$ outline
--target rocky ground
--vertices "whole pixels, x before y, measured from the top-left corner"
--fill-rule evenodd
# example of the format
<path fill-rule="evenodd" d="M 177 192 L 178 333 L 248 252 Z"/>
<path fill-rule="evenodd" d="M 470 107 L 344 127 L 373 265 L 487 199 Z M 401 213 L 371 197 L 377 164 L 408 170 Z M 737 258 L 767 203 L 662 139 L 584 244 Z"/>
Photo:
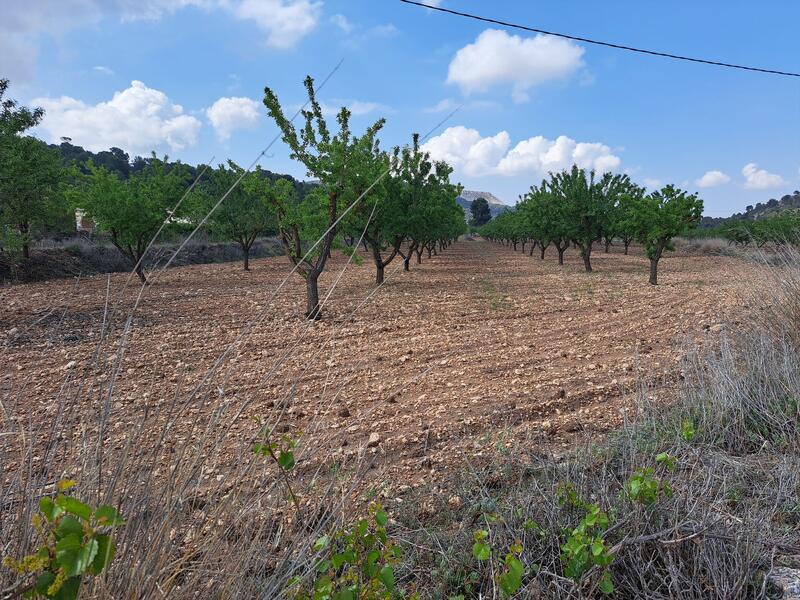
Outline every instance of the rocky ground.
<path fill-rule="evenodd" d="M 140 424 L 154 429 L 147 443 L 166 460 L 184 446 L 210 460 L 202 476 L 221 480 L 257 437 L 260 421 L 298 441 L 298 469 L 308 475 L 321 465 L 345 466 L 359 456 L 368 459 L 370 485 L 398 488 L 444 482 L 456 464 L 517 445 L 559 447 L 571 445 L 576 435 L 603 433 L 615 425 L 632 402 L 637 370 L 667 386 L 680 379 L 679 361 L 686 341 L 717 334 L 741 303 L 735 292 L 748 267 L 739 258 L 672 255 L 662 260 L 659 287 L 647 285 L 647 262 L 637 249 L 628 257 L 617 250 L 593 255 L 595 273 L 585 274 L 577 254 L 569 250 L 567 264 L 559 268 L 552 251 L 544 261 L 483 240 L 466 240 L 405 273 L 397 260 L 387 268 L 387 282 L 376 291 L 370 260 L 348 266 L 331 295 L 322 322 L 303 320 L 304 282 L 294 274 L 273 298 L 274 291 L 290 269 L 284 257 L 255 260 L 249 273 L 233 263 L 174 268 L 158 276 L 142 296 L 126 336 L 124 323 L 139 290 L 135 281 L 125 290 L 125 274 L 0 288 L 0 394 L 5 412 L 0 430 L 7 433 L 20 425 L 43 429 L 58 416 L 62 423 L 85 423 L 108 407 L 109 443 L 121 448 Z M 337 255 L 320 283 L 324 296 L 337 280 L 347 260 Z M 212 377 L 208 369 L 246 331 Z M 99 344 L 104 326 L 110 333 L 105 344 Z M 113 378 L 115 388 L 108 404 L 107 388 Z"/>

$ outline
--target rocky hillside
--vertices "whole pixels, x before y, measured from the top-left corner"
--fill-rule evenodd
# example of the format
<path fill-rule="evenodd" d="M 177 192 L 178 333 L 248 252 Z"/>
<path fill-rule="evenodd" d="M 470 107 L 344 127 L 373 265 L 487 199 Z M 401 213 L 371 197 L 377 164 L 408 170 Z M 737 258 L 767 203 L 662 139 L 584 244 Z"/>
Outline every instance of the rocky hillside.
<path fill-rule="evenodd" d="M 485 192 L 464 190 L 461 195 L 457 198 L 457 202 L 464 210 L 467 215 L 469 215 L 470 208 L 473 201 L 481 197 L 487 200 L 493 218 L 502 212 L 511 208 L 495 196 L 489 192 Z"/>

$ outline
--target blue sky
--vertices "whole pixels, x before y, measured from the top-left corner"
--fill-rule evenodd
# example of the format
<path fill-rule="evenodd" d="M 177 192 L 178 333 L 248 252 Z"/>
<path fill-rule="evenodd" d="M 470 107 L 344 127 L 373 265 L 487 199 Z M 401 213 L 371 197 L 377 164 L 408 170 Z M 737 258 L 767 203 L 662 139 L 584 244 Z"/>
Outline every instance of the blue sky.
<path fill-rule="evenodd" d="M 456 106 L 462 108 L 435 133 L 427 149 L 455 165 L 457 177 L 468 189 L 488 190 L 510 204 L 548 171 L 572 164 L 624 172 L 649 187 L 670 182 L 700 193 L 706 202 L 706 214 L 720 217 L 800 188 L 800 80 L 670 61 L 494 27 L 386 0 L 4 0 L 0 25 L 0 75 L 12 79 L 11 96 L 47 108 L 47 117 L 35 134 L 55 142 L 62 134 L 93 150 L 116 145 L 134 154 L 153 150 L 190 162 L 231 159 L 248 164 L 275 133 L 261 103 L 265 84 L 275 89 L 287 108 L 303 102 L 302 78 L 308 73 L 322 79 L 341 58 L 345 62 L 320 95 L 325 106 L 351 105 L 356 132 L 383 115 L 389 120 L 382 136 L 384 147 L 408 142 L 413 131 L 427 132 Z M 800 49 L 797 43 L 800 3 L 793 1 L 741 1 L 605 2 L 438 0 L 442 6 L 519 22 L 540 28 L 653 49 L 789 71 L 800 71 Z M 262 163 L 266 169 L 305 176 L 279 143 Z"/>

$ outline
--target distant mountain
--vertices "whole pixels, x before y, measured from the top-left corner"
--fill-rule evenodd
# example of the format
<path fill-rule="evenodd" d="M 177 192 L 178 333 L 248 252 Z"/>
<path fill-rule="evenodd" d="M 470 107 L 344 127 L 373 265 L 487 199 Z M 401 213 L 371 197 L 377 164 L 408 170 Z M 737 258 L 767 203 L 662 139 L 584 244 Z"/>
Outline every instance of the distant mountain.
<path fill-rule="evenodd" d="M 458 204 L 463 208 L 468 220 L 470 216 L 470 209 L 473 201 L 482 197 L 488 202 L 492 218 L 503 212 L 512 208 L 504 203 L 498 198 L 489 192 L 485 192 L 464 190 L 460 196 L 456 199 Z"/>

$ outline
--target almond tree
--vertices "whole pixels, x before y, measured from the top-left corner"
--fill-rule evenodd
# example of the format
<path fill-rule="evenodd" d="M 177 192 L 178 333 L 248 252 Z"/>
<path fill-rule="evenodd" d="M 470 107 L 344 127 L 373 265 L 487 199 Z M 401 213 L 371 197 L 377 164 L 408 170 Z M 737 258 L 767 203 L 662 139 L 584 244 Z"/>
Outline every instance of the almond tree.
<path fill-rule="evenodd" d="M 319 181 L 319 186 L 304 198 L 298 207 L 291 206 L 284 199 L 276 203 L 279 233 L 288 257 L 297 271 L 306 280 L 307 300 L 306 316 L 310 319 L 321 319 L 321 308 L 319 304 L 318 279 L 323 271 L 337 235 L 337 222 L 348 202 L 354 201 L 351 188 L 351 172 L 359 161 L 357 157 L 372 153 L 377 135 L 384 125 L 384 119 L 377 120 L 361 137 L 352 137 L 350 129 L 350 111 L 344 106 L 336 116 L 340 131 L 332 135 L 315 95 L 313 79 L 309 75 L 304 83 L 308 96 L 310 109 L 301 111 L 306 122 L 299 132 L 285 116 L 277 95 L 269 87 L 265 88 L 264 103 L 268 112 L 282 133 L 282 138 L 290 150 L 290 156 L 304 165 L 309 176 Z"/>
<path fill-rule="evenodd" d="M 631 206 L 631 226 L 637 240 L 644 245 L 646 254 L 650 261 L 650 284 L 656 285 L 658 264 L 664 250 L 674 250 L 672 239 L 684 233 L 699 222 L 703 209 L 703 201 L 695 195 L 690 194 L 671 185 L 667 185 L 660 190 L 640 198 Z"/>
<path fill-rule="evenodd" d="M 82 175 L 75 169 L 75 176 L 79 183 L 68 192 L 75 206 L 83 210 L 96 224 L 99 229 L 108 232 L 115 247 L 129 260 L 142 283 L 148 282 L 144 272 L 143 258 L 150 242 L 167 218 L 174 226 L 177 215 L 173 211 L 184 192 L 190 174 L 182 163 L 168 164 L 166 156 L 162 161 L 153 154 L 142 171 L 134 174 L 128 180 L 121 180 L 117 174 L 93 165 L 90 160 L 86 165 L 89 175 Z"/>
<path fill-rule="evenodd" d="M 258 237 L 278 231 L 274 207 L 275 201 L 274 196 L 279 195 L 288 197 L 296 192 L 290 182 L 280 179 L 273 183 L 259 169 L 245 175 L 240 184 L 231 191 L 220 206 L 211 214 L 207 226 L 212 234 L 223 239 L 235 241 L 241 248 L 243 255 L 243 269 L 248 272 L 250 253 L 253 245 Z M 228 161 L 228 166 L 221 165 L 207 172 L 200 184 L 196 199 L 198 214 L 201 218 L 207 214 L 221 196 L 227 193 L 239 178 L 244 169 L 232 161 Z"/>
<path fill-rule="evenodd" d="M 553 174 L 542 185 L 564 205 L 565 212 L 564 217 L 570 229 L 570 238 L 579 248 L 586 272 L 592 272 L 591 254 L 594 243 L 602 238 L 609 225 L 609 219 L 621 193 L 626 189 L 630 182 L 628 176 L 606 173 L 598 180 L 593 170 L 588 172 L 573 165 L 571 170 Z"/>

